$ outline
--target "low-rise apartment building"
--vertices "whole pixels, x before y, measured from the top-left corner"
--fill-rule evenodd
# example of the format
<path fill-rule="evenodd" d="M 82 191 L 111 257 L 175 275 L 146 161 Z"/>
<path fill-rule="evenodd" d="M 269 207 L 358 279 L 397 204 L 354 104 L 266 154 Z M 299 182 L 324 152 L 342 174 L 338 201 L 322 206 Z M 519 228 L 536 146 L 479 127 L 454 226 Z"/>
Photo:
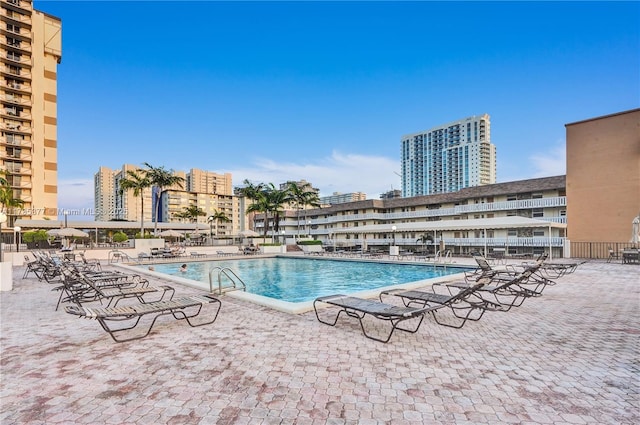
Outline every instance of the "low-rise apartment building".
<path fill-rule="evenodd" d="M 454 254 L 464 255 L 480 250 L 489 251 L 498 248 L 509 254 L 539 254 L 552 247 L 554 256 L 562 256 L 566 231 L 562 228 L 540 226 L 465 230 L 450 230 L 433 233 L 428 230 L 430 222 L 450 220 L 465 220 L 486 219 L 517 216 L 544 222 L 566 224 L 566 178 L 564 175 L 465 188 L 457 192 L 415 197 L 380 200 L 368 200 L 334 205 L 324 208 L 305 210 L 305 222 L 299 222 L 294 211 L 287 211 L 279 221 L 278 233 L 294 239 L 301 228 L 310 222 L 310 235 L 315 239 L 321 240 L 326 246 L 374 249 L 384 249 L 393 244 L 410 249 L 440 248 L 442 244 Z M 398 232 L 392 230 L 394 225 L 399 229 L 403 223 L 424 223 L 425 231 Z M 377 224 L 388 227 L 388 232 L 364 232 L 360 229 L 370 229 Z M 255 230 L 261 234 L 264 230 L 264 216 L 256 218 Z M 270 229 L 267 233 L 271 235 L 274 231 L 270 222 Z M 430 237 L 431 241 L 424 245 L 424 240 Z"/>

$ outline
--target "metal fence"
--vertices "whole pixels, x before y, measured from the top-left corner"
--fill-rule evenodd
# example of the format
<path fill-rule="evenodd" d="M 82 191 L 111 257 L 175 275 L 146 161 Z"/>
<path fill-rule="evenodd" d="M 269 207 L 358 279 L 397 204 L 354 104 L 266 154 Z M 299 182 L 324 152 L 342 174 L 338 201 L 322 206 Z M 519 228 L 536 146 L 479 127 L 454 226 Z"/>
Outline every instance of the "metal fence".
<path fill-rule="evenodd" d="M 608 259 L 612 253 L 614 258 L 621 258 L 623 249 L 634 248 L 633 243 L 609 242 L 571 242 L 571 257 L 574 258 L 597 259 Z"/>

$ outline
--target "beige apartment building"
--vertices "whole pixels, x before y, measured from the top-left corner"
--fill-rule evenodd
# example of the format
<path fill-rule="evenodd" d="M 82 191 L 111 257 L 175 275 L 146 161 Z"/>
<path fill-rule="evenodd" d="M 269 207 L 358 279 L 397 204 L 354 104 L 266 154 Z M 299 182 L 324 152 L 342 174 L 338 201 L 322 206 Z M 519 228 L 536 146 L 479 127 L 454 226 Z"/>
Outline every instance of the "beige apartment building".
<path fill-rule="evenodd" d="M 129 178 L 129 171 L 138 173 L 144 170 L 140 167 L 125 163 L 119 171 L 106 167 L 100 167 L 94 178 L 96 221 L 122 220 L 139 222 L 143 213 L 145 222 L 152 222 L 154 218 L 154 203 L 159 195 L 159 222 L 182 222 L 189 221 L 179 216 L 189 207 L 196 206 L 206 214 L 195 219 L 197 223 L 205 223 L 210 226 L 210 233 L 221 238 L 237 234 L 243 227 L 244 214 L 241 214 L 239 199 L 233 194 L 231 173 L 220 174 L 193 168 L 189 172 L 173 171 L 174 175 L 184 178 L 182 187 L 164 188 L 162 195 L 150 188 L 143 189 L 142 195 L 135 196 L 133 190 L 121 191 L 120 181 L 124 178 Z M 227 222 L 217 221 L 209 223 L 208 218 L 218 212 L 224 213 L 231 221 Z"/>
<path fill-rule="evenodd" d="M 572 243 L 581 242 L 598 242 L 608 244 L 630 244 L 633 219 L 640 214 L 640 108 L 627 111 L 566 124 L 567 190 L 567 197 L 569 201 L 567 208 L 568 225 L 568 236 Z"/>
<path fill-rule="evenodd" d="M 556 176 L 465 188 L 455 192 L 405 198 L 360 201 L 332 205 L 328 207 L 306 210 L 304 219 L 299 219 L 295 211 L 287 211 L 280 219 L 277 235 L 271 220 L 267 225 L 267 235 L 292 240 L 299 234 L 309 234 L 315 239 L 321 240 L 325 246 L 348 249 L 386 250 L 392 244 L 414 250 L 428 248 L 432 251 L 440 250 L 441 246 L 455 255 L 467 255 L 478 250 L 490 254 L 497 250 L 509 255 L 537 255 L 552 250 L 554 258 L 564 255 L 567 199 L 565 191 L 566 181 L 565 176 Z M 264 215 L 257 215 L 253 229 L 263 235 L 265 227 Z M 425 244 L 423 237 L 430 237 L 431 241 Z M 449 223 L 444 229 L 439 228 L 442 223 Z"/>
<path fill-rule="evenodd" d="M 31 0 L 1 0 L 0 5 L 0 54 L 1 58 L 0 99 L 2 104 L 0 110 L 0 167 L 5 173 L 14 198 L 24 201 L 22 207 L 8 209 L 9 226 L 18 218 L 27 219 L 57 218 L 58 213 L 57 202 L 57 67 L 62 58 L 61 19 L 33 9 Z"/>

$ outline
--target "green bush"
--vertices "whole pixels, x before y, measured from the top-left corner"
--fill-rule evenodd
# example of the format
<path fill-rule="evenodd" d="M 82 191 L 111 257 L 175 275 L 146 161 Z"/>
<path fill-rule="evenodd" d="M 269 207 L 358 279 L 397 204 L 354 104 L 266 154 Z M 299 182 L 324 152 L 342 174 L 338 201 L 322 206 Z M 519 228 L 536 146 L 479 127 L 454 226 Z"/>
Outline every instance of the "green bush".
<path fill-rule="evenodd" d="M 48 236 L 46 232 L 46 230 L 38 230 L 36 231 L 28 231 L 22 234 L 22 238 L 23 242 L 28 243 L 44 241 L 48 240 Z"/>
<path fill-rule="evenodd" d="M 298 245 L 322 245 L 322 241 L 320 240 L 307 240 L 305 241 L 300 241 L 299 240 Z"/>
<path fill-rule="evenodd" d="M 259 245 L 263 246 L 280 246 L 283 244 L 279 243 L 263 243 Z"/>
<path fill-rule="evenodd" d="M 128 241 L 128 237 L 124 232 L 120 231 L 117 231 L 119 232 L 114 233 L 112 239 L 115 243 L 121 243 L 126 241 L 127 239 Z"/>

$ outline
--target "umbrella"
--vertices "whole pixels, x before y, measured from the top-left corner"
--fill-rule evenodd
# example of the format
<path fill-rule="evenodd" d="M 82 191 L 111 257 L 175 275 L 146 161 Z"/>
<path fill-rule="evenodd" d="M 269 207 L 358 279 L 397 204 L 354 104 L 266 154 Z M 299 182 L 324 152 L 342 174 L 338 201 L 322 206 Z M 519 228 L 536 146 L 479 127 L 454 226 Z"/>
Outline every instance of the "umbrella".
<path fill-rule="evenodd" d="M 53 236 L 64 237 L 62 238 L 71 237 L 75 237 L 82 238 L 89 237 L 89 234 L 85 232 L 78 229 L 72 228 L 63 228 L 61 229 L 53 229 L 47 232 L 48 235 Z"/>
<path fill-rule="evenodd" d="M 632 224 L 632 232 L 631 243 L 636 244 L 640 243 L 640 214 L 633 219 Z"/>
<path fill-rule="evenodd" d="M 256 237 L 260 236 L 260 234 L 252 230 L 244 230 L 239 233 L 239 236 L 244 237 L 250 238 L 251 237 Z"/>
<path fill-rule="evenodd" d="M 175 230 L 174 230 L 166 230 L 159 233 L 158 232 L 158 236 L 165 237 L 171 237 L 180 238 L 185 236 L 180 232 Z"/>

